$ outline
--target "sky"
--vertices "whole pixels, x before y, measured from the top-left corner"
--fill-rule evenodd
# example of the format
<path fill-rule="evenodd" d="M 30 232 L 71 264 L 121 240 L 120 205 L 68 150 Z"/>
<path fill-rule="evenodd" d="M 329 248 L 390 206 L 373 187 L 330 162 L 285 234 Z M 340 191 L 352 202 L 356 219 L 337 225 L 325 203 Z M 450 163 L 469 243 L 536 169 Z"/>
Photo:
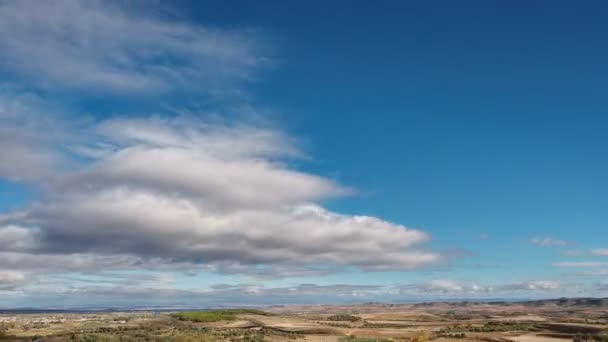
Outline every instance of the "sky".
<path fill-rule="evenodd" d="M 149 305 L 253 305 L 307 303 L 347 303 L 469 299 L 527 299 L 608 295 L 608 173 L 607 58 L 608 4 L 594 1 L 444 1 L 422 2 L 378 1 L 287 2 L 279 1 L 194 1 L 0 0 L 0 308 Z"/>

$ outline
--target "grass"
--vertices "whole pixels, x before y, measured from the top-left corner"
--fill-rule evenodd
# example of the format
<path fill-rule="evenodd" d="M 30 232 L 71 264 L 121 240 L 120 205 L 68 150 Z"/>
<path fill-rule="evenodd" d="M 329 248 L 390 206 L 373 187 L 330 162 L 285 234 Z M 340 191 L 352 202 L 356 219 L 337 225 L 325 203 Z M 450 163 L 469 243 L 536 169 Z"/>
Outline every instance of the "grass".
<path fill-rule="evenodd" d="M 334 315 L 327 317 L 328 322 L 329 321 L 343 321 L 354 322 L 359 321 L 362 319 L 360 317 L 351 315 L 349 314 L 336 314 L 338 315 Z"/>
<path fill-rule="evenodd" d="M 184 321 L 205 322 L 228 321 L 232 321 L 236 319 L 236 315 L 241 314 L 251 314 L 269 316 L 274 314 L 263 311 L 254 309 L 222 309 L 220 310 L 215 310 L 192 312 L 186 312 L 176 313 L 172 315 L 172 316 Z"/>
<path fill-rule="evenodd" d="M 440 333 L 450 333 L 473 332 L 499 332 L 522 331 L 530 331 L 534 329 L 535 325 L 530 323 L 520 322 L 510 322 L 486 322 L 483 326 L 463 325 L 456 325 L 448 327 L 441 329 Z"/>
<path fill-rule="evenodd" d="M 346 336 L 348 337 L 343 337 L 338 340 L 340 342 L 389 342 L 389 340 L 385 339 L 378 338 L 358 337 Z"/>

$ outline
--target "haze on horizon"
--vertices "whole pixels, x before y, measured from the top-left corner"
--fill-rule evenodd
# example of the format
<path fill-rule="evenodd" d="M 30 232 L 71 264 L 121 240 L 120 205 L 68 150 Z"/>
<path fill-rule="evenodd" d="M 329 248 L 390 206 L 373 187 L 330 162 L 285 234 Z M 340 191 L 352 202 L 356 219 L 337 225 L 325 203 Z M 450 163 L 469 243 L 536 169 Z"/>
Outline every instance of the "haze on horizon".
<path fill-rule="evenodd" d="M 426 299 L 608 297 L 608 170 L 607 61 L 608 6 L 605 2 L 453 1 L 420 2 L 364 1 L 305 2 L 187 1 L 0 0 L 0 308 L 96 305 L 177 305 L 398 302 Z"/>

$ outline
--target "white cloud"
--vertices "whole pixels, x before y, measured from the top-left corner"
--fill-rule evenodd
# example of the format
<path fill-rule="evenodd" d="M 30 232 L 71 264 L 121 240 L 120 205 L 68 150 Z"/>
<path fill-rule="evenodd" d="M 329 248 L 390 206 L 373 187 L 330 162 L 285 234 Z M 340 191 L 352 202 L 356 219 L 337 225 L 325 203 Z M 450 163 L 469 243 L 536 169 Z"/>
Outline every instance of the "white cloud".
<path fill-rule="evenodd" d="M 89 164 L 82 164 L 72 170 L 57 170 L 45 184 L 43 196 L 36 204 L 23 209 L 19 215 L 5 217 L 1 233 L 20 243 L 1 246 L 0 252 L 13 252 L 13 258 L 32 258 L 28 253 L 35 255 L 79 255 L 96 264 L 95 269 L 115 268 L 120 266 L 106 263 L 108 256 L 124 256 L 123 261 L 133 262 L 130 256 L 151 267 L 164 263 L 189 264 L 202 270 L 246 274 L 256 277 L 287 277 L 324 274 L 350 267 L 366 270 L 410 270 L 441 261 L 441 256 L 417 247 L 430 238 L 426 233 L 369 216 L 344 215 L 324 209 L 318 202 L 328 198 L 347 195 L 350 191 L 325 178 L 291 169 L 288 159 L 301 154 L 286 136 L 276 129 L 243 125 L 211 124 L 194 118 L 154 119 L 110 120 L 86 129 L 95 133 L 96 145 L 104 146 L 102 152 L 87 154 L 98 158 Z M 42 263 L 53 263 L 57 258 L 40 258 Z"/>
<path fill-rule="evenodd" d="M 561 284 L 555 281 L 541 280 L 533 281 L 504 285 L 500 286 L 500 290 L 533 290 L 531 291 L 538 290 L 556 290 L 560 288 Z"/>
<path fill-rule="evenodd" d="M 266 61 L 258 38 L 250 31 L 231 31 L 202 27 L 182 21 L 177 22 L 152 11 L 149 7 L 144 11 L 127 8 L 124 3 L 112 3 L 94 0 L 76 0 L 46 1 L 0 1 L 0 67 L 41 87 L 52 90 L 59 89 L 122 93 L 156 93 L 174 90 L 187 91 L 195 90 L 210 93 L 224 92 L 229 85 L 252 79 L 257 68 Z"/>
<path fill-rule="evenodd" d="M 536 280 L 513 283 L 507 283 L 494 285 L 484 284 L 477 282 L 466 281 L 451 279 L 435 279 L 425 283 L 404 285 L 399 287 L 401 294 L 408 295 L 437 295 L 460 296 L 478 296 L 497 295 L 511 293 L 549 291 L 554 291 L 560 289 L 561 285 L 559 282 L 547 280 Z"/>
<path fill-rule="evenodd" d="M 251 79 L 266 59 L 259 36 L 247 30 L 238 31 L 209 28 L 161 16 L 155 9 L 143 10 L 132 4 L 77 0 L 37 2 L 28 0 L 0 2 L 0 66 L 21 88 L 0 88 L 0 144 L 3 149 L 0 178 L 28 182 L 39 197 L 25 208 L 0 218 L 0 269 L 57 272 L 89 269 L 95 271 L 147 267 L 151 268 L 176 267 L 231 273 L 243 273 L 256 277 L 315 275 L 351 268 L 366 270 L 409 270 L 440 262 L 442 257 L 421 247 L 430 237 L 426 233 L 371 216 L 345 215 L 322 208 L 325 200 L 353 193 L 325 177 L 293 169 L 289 163 L 303 155 L 291 138 L 280 130 L 264 124 L 202 119 L 198 116 L 115 118 L 99 122 L 63 112 L 63 106 L 48 105 L 53 94 L 70 94 L 77 98 L 104 95 L 160 94 L 174 91 L 184 94 L 211 95 L 235 90 L 235 85 Z"/>
<path fill-rule="evenodd" d="M 185 307 L 191 306 L 195 308 L 215 303 L 238 305 L 255 304 L 273 304 L 322 302 L 329 303 L 359 302 L 363 298 L 376 299 L 389 294 L 386 287 L 377 285 L 360 285 L 338 284 L 327 285 L 307 284 L 279 287 L 270 287 L 259 284 L 216 284 L 208 288 L 198 289 L 177 289 L 171 279 L 163 279 L 153 275 L 144 277 L 109 277 L 109 282 L 100 282 L 90 281 L 85 277 L 67 279 L 73 282 L 70 286 L 62 285 L 61 279 L 34 286 L 29 289 L 30 296 L 40 299 L 47 303 L 60 303 L 64 305 L 71 303 L 81 303 L 84 297 L 90 303 L 100 302 L 107 306 L 109 302 L 118 307 L 135 303 L 139 303 L 149 307 L 164 302 L 171 304 L 183 302 Z"/>
<path fill-rule="evenodd" d="M 0 294 L 6 291 L 9 293 L 18 288 L 28 283 L 27 275 L 24 272 L 11 270 L 4 270 L 0 269 Z"/>
<path fill-rule="evenodd" d="M 527 284 L 528 289 L 535 290 L 553 290 L 558 289 L 562 286 L 559 282 L 553 281 L 532 281 Z"/>
<path fill-rule="evenodd" d="M 559 283 L 548 281 L 499 285 L 493 287 L 452 280 L 435 280 L 425 284 L 417 284 L 401 286 L 341 284 L 320 285 L 307 283 L 275 287 L 257 283 L 217 284 L 204 288 L 179 288 L 173 278 L 160 274 L 149 274 L 137 275 L 121 273 L 117 274 L 103 273 L 103 281 L 96 277 L 92 279 L 87 275 L 53 277 L 28 287 L 27 292 L 35 298 L 43 298 L 46 303 L 56 301 L 65 305 L 70 302 L 80 303 L 84 297 L 90 303 L 101 302 L 108 305 L 113 299 L 118 306 L 132 304 L 137 301 L 147 306 L 153 306 L 163 302 L 173 304 L 182 302 L 193 307 L 217 303 L 237 305 L 258 304 L 276 304 L 315 303 L 331 304 L 344 303 L 360 303 L 364 301 L 401 301 L 405 299 L 431 300 L 441 298 L 495 298 L 494 296 L 515 293 L 519 295 L 540 296 L 555 295 L 560 291 L 566 290 Z M 69 281 L 71 285 L 65 285 L 63 281 Z"/>
<path fill-rule="evenodd" d="M 608 269 L 601 269 L 599 270 L 593 270 L 585 271 L 581 273 L 582 275 L 591 276 L 607 276 L 608 274 Z"/>
<path fill-rule="evenodd" d="M 578 250 L 563 250 L 559 252 L 561 253 L 560 254 L 567 256 L 575 257 L 576 256 L 581 256 L 585 254 L 582 251 Z"/>
<path fill-rule="evenodd" d="M 29 93 L 19 92 L 13 89 L 0 87 L 0 145 L 2 149 L 0 168 L 0 178 L 4 178 L 17 181 L 46 178 L 51 174 L 51 170 L 60 167 L 65 160 L 58 151 L 61 147 L 56 141 L 61 140 L 67 141 L 71 138 L 63 135 L 64 130 L 53 105 L 45 101 L 39 96 Z"/>
<path fill-rule="evenodd" d="M 225 274 L 234 274 L 245 275 L 257 279 L 297 278 L 310 277 L 315 277 L 324 276 L 344 270 L 344 267 L 332 267 L 308 265 L 270 265 L 253 267 L 234 262 L 219 262 L 211 264 L 202 265 L 202 269 L 207 272 L 211 272 Z"/>
<path fill-rule="evenodd" d="M 98 272 L 102 270 L 125 270 L 146 269 L 146 267 L 151 267 L 157 269 L 163 269 L 164 265 L 157 260 L 148 260 L 146 264 L 142 259 L 136 256 L 126 255 L 101 255 L 89 254 L 69 253 L 61 254 L 57 253 L 51 254 L 26 252 L 4 251 L 0 251 L 0 269 L 21 271 L 43 275 L 47 275 L 53 273 L 78 272 Z M 171 269 L 179 271 L 181 265 L 171 265 Z"/>
<path fill-rule="evenodd" d="M 608 256 L 608 248 L 597 248 L 599 249 L 595 249 L 590 252 L 594 255 L 599 256 Z"/>
<path fill-rule="evenodd" d="M 406 295 L 434 295 L 436 294 L 447 295 L 451 294 L 456 295 L 461 295 L 488 292 L 491 288 L 479 285 L 477 283 L 450 279 L 435 279 L 425 283 L 403 285 L 399 287 L 399 293 Z"/>
<path fill-rule="evenodd" d="M 545 247 L 554 247 L 556 246 L 561 247 L 569 245 L 570 244 L 566 241 L 557 239 L 550 237 L 535 237 L 530 240 L 530 244 L 531 243 L 538 246 Z"/>
<path fill-rule="evenodd" d="M 464 284 L 464 283 L 452 280 L 439 279 L 437 280 L 433 280 L 427 284 L 425 290 L 432 292 L 463 292 L 465 289 L 473 291 L 478 287 L 474 284 Z"/>
<path fill-rule="evenodd" d="M 26 277 L 23 273 L 14 271 L 4 271 L 0 270 L 0 285 L 11 284 L 20 282 L 24 281 Z"/>
<path fill-rule="evenodd" d="M 99 122 L 62 113 L 63 108 L 49 105 L 49 94 L 66 92 L 82 96 L 106 94 L 154 94 L 173 91 L 212 94 L 232 90 L 232 84 L 250 79 L 265 60 L 258 37 L 250 32 L 213 29 L 163 18 L 151 12 L 134 11 L 123 4 L 79 0 L 35 2 L 26 0 L 0 2 L 0 68 L 14 75 L 25 89 L 44 89 L 48 94 L 4 87 L 0 91 L 0 144 L 3 149 L 0 178 L 28 182 L 39 196 L 32 204 L 0 219 L 0 269 L 57 272 L 88 268 L 94 271 L 147 267 L 151 268 L 176 267 L 231 273 L 242 273 L 261 278 L 317 275 L 352 267 L 367 270 L 410 270 L 439 262 L 443 257 L 419 247 L 430 238 L 426 233 L 370 216 L 345 215 L 322 208 L 323 200 L 352 194 L 352 190 L 321 176 L 295 170 L 289 163 L 303 155 L 291 137 L 270 125 L 212 119 L 203 120 L 199 116 L 115 118 Z"/>
<path fill-rule="evenodd" d="M 13 225 L 8 225 L 6 226 L 0 226 L 0 251 L 26 251 L 32 249 L 36 244 L 36 230 Z"/>
<path fill-rule="evenodd" d="M 608 266 L 608 262 L 597 262 L 593 261 L 591 262 L 563 262 L 555 263 L 554 266 L 559 267 L 584 268 L 592 268 L 603 267 Z"/>

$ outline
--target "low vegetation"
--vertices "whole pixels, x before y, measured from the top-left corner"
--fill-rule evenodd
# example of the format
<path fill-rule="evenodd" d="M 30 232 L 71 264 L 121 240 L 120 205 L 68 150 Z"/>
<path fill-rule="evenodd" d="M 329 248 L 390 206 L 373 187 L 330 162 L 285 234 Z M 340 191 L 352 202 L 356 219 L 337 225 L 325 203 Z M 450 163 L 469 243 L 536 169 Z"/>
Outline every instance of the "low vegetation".
<path fill-rule="evenodd" d="M 264 329 L 255 330 L 247 329 L 218 329 L 196 326 L 191 323 L 177 324 L 179 325 L 152 324 L 134 328 L 100 329 L 96 329 L 85 332 L 78 332 L 62 335 L 48 337 L 43 341 L 48 342 L 68 341 L 73 342 L 156 342 L 164 341 L 177 342 L 188 342 L 192 341 L 217 342 L 221 341 L 230 342 L 259 342 L 271 340 L 278 338 L 282 340 L 295 340 L 303 336 L 295 333 L 288 333 Z"/>
<path fill-rule="evenodd" d="M 371 322 L 365 321 L 364 323 L 364 327 L 369 328 L 376 328 L 380 329 L 385 328 L 405 328 L 410 327 L 413 325 L 411 323 L 393 322 Z"/>
<path fill-rule="evenodd" d="M 465 325 L 460 324 L 447 327 L 440 330 L 440 333 L 447 334 L 453 333 L 474 332 L 499 332 L 522 331 L 531 331 L 535 329 L 534 324 L 523 322 L 488 322 L 483 325 L 479 326 L 469 324 Z"/>
<path fill-rule="evenodd" d="M 573 337 L 573 342 L 608 342 L 608 332 L 604 332 L 606 333 L 594 334 L 576 334 L 574 338 Z"/>
<path fill-rule="evenodd" d="M 331 321 L 342 321 L 353 322 L 360 321 L 363 319 L 360 317 L 348 314 L 335 314 L 337 315 L 333 315 L 326 318 L 326 320 Z"/>
<path fill-rule="evenodd" d="M 187 321 L 202 322 L 231 321 L 235 320 L 239 314 L 249 314 L 269 316 L 273 314 L 264 311 L 252 309 L 224 309 L 222 310 L 215 310 L 192 312 L 182 312 L 173 314 L 172 316 L 181 320 Z"/>
<path fill-rule="evenodd" d="M 438 333 L 436 337 L 451 338 L 465 338 L 467 337 L 465 333 L 462 332 L 458 333 L 440 333 L 442 332 Z"/>
<path fill-rule="evenodd" d="M 338 340 L 340 342 L 390 342 L 390 340 L 386 339 L 377 338 L 361 337 L 347 336 L 349 337 L 343 337 Z"/>
<path fill-rule="evenodd" d="M 0 341 L 89 342 L 152 342 L 156 341 L 251 342 L 427 342 L 431 341 L 444 342 L 468 341 L 489 342 L 608 342 L 608 324 L 589 324 L 608 318 L 606 307 L 557 310 L 552 305 L 546 309 L 535 307 L 534 312 L 528 313 L 520 308 L 522 304 L 441 304 L 427 305 L 429 311 L 413 310 L 411 305 L 387 305 L 371 304 L 364 306 L 336 308 L 318 307 L 289 307 L 273 309 L 276 314 L 253 309 L 231 309 L 170 313 L 149 311 L 135 312 L 59 313 L 0 313 Z M 467 322 L 446 319 L 445 312 L 464 312 L 475 318 Z M 577 324 L 565 323 L 565 319 L 581 321 Z M 428 321 L 420 324 L 419 317 L 427 317 Z M 443 317 L 439 322 L 436 317 Z"/>

